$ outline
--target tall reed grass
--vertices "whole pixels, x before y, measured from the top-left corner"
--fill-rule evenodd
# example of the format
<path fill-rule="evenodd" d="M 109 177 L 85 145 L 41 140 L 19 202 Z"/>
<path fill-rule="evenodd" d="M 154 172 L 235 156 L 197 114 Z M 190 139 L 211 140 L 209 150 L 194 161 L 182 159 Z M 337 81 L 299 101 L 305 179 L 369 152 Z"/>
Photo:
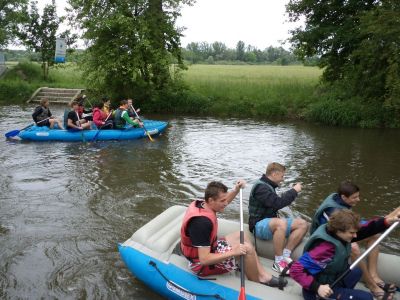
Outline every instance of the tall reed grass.
<path fill-rule="evenodd" d="M 292 66 L 262 66 L 258 65 L 252 66 L 207 65 L 192 65 L 183 74 L 183 78 L 194 92 L 209 98 L 209 107 L 202 111 L 219 115 L 232 116 L 288 117 L 299 117 L 303 116 L 307 107 L 313 100 L 313 94 L 321 73 L 319 69 L 314 67 Z M 188 105 L 196 105 L 188 100 Z"/>

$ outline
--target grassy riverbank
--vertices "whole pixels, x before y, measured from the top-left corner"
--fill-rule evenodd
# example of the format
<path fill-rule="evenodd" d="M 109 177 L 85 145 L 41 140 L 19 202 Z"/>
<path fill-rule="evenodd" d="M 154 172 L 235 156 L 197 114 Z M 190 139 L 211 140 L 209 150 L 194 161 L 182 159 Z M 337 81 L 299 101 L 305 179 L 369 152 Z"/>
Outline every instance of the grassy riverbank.
<path fill-rule="evenodd" d="M 38 63 L 22 62 L 18 64 L 12 63 L 6 65 L 9 69 L 5 75 L 0 80 L 0 103 L 5 104 L 17 104 L 26 102 L 37 88 L 45 86 L 48 87 L 83 88 L 84 87 L 84 83 L 81 77 L 81 73 L 75 64 L 58 65 L 49 69 L 49 76 L 47 80 L 43 80 L 42 71 L 41 67 Z"/>
<path fill-rule="evenodd" d="M 366 127 L 400 127 L 400 121 L 396 111 L 375 104 L 365 103 L 360 99 L 352 99 L 335 92 L 334 88 L 318 86 L 319 81 L 322 71 L 315 67 L 292 66 L 252 65 L 193 65 L 181 74 L 183 81 L 176 88 L 160 91 L 159 95 L 147 100 L 140 99 L 140 91 L 133 91 L 132 95 L 143 109 L 148 112 L 187 114 L 206 116 L 219 116 L 248 117 L 272 119 L 302 119 L 337 126 Z M 85 82 L 81 77 L 81 73 L 75 64 L 66 64 L 51 68 L 48 81 L 43 81 L 40 64 L 24 62 L 13 66 L 0 80 L 0 103 L 24 103 L 39 86 L 75 88 L 85 88 Z M 116 99 L 118 95 L 108 95 Z"/>
<path fill-rule="evenodd" d="M 193 65 L 183 74 L 183 78 L 195 93 L 207 98 L 206 107 L 197 107 L 198 110 L 219 115 L 269 117 L 285 117 L 294 118 L 303 117 L 309 104 L 313 101 L 312 96 L 321 74 L 320 70 L 314 67 L 292 66 L 259 66 L 205 65 Z"/>

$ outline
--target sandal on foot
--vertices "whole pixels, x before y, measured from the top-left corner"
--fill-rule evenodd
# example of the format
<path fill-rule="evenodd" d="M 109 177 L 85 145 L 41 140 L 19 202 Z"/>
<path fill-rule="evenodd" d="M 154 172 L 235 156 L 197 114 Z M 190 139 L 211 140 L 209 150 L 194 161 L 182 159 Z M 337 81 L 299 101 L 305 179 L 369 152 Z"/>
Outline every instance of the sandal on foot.
<path fill-rule="evenodd" d="M 279 277 L 272 276 L 271 280 L 267 282 L 259 282 L 262 284 L 272 287 L 278 287 L 279 289 L 283 289 L 288 283 L 288 281 L 282 277 L 277 278 Z"/>
<path fill-rule="evenodd" d="M 383 290 L 389 293 L 392 293 L 397 291 L 398 287 L 393 283 L 387 283 L 383 281 L 375 283 Z"/>
<path fill-rule="evenodd" d="M 379 292 L 372 292 L 371 290 L 371 293 L 375 299 L 380 300 L 393 300 L 394 298 L 394 293 L 385 291 Z"/>

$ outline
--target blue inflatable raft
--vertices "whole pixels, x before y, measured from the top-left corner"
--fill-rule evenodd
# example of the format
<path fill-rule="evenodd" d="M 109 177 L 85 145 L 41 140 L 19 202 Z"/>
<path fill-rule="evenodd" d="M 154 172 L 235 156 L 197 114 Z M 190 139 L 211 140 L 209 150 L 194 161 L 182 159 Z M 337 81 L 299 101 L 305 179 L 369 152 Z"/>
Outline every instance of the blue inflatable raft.
<path fill-rule="evenodd" d="M 199 278 L 188 269 L 188 260 L 182 256 L 179 249 L 180 241 L 180 228 L 186 207 L 180 206 L 173 206 L 168 209 L 140 228 L 126 242 L 118 245 L 120 255 L 128 268 L 134 276 L 143 282 L 150 288 L 167 299 L 202 299 L 206 300 L 215 299 L 238 299 L 240 287 L 240 272 L 235 272 L 209 277 Z M 260 299 L 283 300 L 303 300 L 301 286 L 288 277 L 289 284 L 282 290 L 246 280 L 246 300 Z M 385 281 L 400 285 L 400 277 L 398 273 L 400 266 L 400 257 L 381 253 L 379 259 L 379 273 Z M 271 241 L 257 240 L 257 251 L 261 262 L 268 272 L 278 276 L 272 269 L 274 254 L 273 246 Z M 218 236 L 224 236 L 229 233 L 239 230 L 239 222 L 219 219 L 218 224 Z M 293 258 L 297 259 L 302 252 L 305 241 L 293 252 Z M 365 286 L 359 283 L 356 287 L 366 290 Z M 248 236 L 252 237 L 246 224 L 245 229 Z"/>
<path fill-rule="evenodd" d="M 99 133 L 97 129 L 91 130 L 74 131 L 68 130 L 50 129 L 46 126 L 40 127 L 36 126 L 32 126 L 20 132 L 18 136 L 23 140 L 38 141 L 50 141 L 83 142 L 92 141 L 96 135 L 96 141 L 113 140 L 130 140 L 142 138 L 146 138 L 147 136 L 143 128 L 133 128 L 133 127 L 122 129 L 101 130 Z M 157 135 L 163 132 L 169 123 L 161 121 L 144 120 L 144 124 L 148 132 L 152 136 Z"/>

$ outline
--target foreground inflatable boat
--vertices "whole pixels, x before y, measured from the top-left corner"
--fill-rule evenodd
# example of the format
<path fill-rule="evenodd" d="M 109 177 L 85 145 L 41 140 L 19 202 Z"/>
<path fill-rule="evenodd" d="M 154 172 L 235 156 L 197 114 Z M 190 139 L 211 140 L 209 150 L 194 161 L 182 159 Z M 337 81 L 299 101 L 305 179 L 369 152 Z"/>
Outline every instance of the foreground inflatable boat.
<path fill-rule="evenodd" d="M 173 206 L 152 220 L 134 233 L 132 237 L 119 246 L 121 257 L 133 275 L 139 279 L 156 292 L 168 299 L 238 299 L 240 286 L 240 273 L 238 272 L 204 278 L 199 278 L 190 272 L 187 267 L 187 259 L 180 254 L 179 248 L 181 224 L 186 207 L 180 206 Z M 283 291 L 257 283 L 246 280 L 246 294 L 247 300 L 258 299 L 289 300 L 294 299 L 303 299 L 300 286 L 289 278 L 289 284 Z M 379 260 L 379 271 L 383 279 L 388 282 L 393 282 L 400 287 L 400 257 L 387 254 L 381 254 Z M 278 275 L 271 269 L 273 254 L 272 242 L 257 240 L 257 251 L 264 266 L 271 274 Z M 222 219 L 219 219 L 219 228 L 218 237 L 239 230 L 239 223 Z M 301 253 L 304 245 L 304 241 L 293 253 L 293 257 L 297 259 Z M 360 283 L 357 288 L 366 289 Z M 248 231 L 248 227 L 246 226 L 247 233 L 252 236 Z"/>
<path fill-rule="evenodd" d="M 38 141 L 48 141 L 85 142 L 92 141 L 95 136 L 97 141 L 112 140 L 131 140 L 148 137 L 147 136 L 143 128 L 129 128 L 123 129 L 101 130 L 99 133 L 97 129 L 93 130 L 72 131 L 68 130 L 50 129 L 46 127 L 33 126 L 20 132 L 18 136 L 23 140 Z M 165 130 L 168 124 L 167 122 L 160 121 L 144 120 L 144 124 L 148 132 L 151 136 L 160 134 Z"/>

